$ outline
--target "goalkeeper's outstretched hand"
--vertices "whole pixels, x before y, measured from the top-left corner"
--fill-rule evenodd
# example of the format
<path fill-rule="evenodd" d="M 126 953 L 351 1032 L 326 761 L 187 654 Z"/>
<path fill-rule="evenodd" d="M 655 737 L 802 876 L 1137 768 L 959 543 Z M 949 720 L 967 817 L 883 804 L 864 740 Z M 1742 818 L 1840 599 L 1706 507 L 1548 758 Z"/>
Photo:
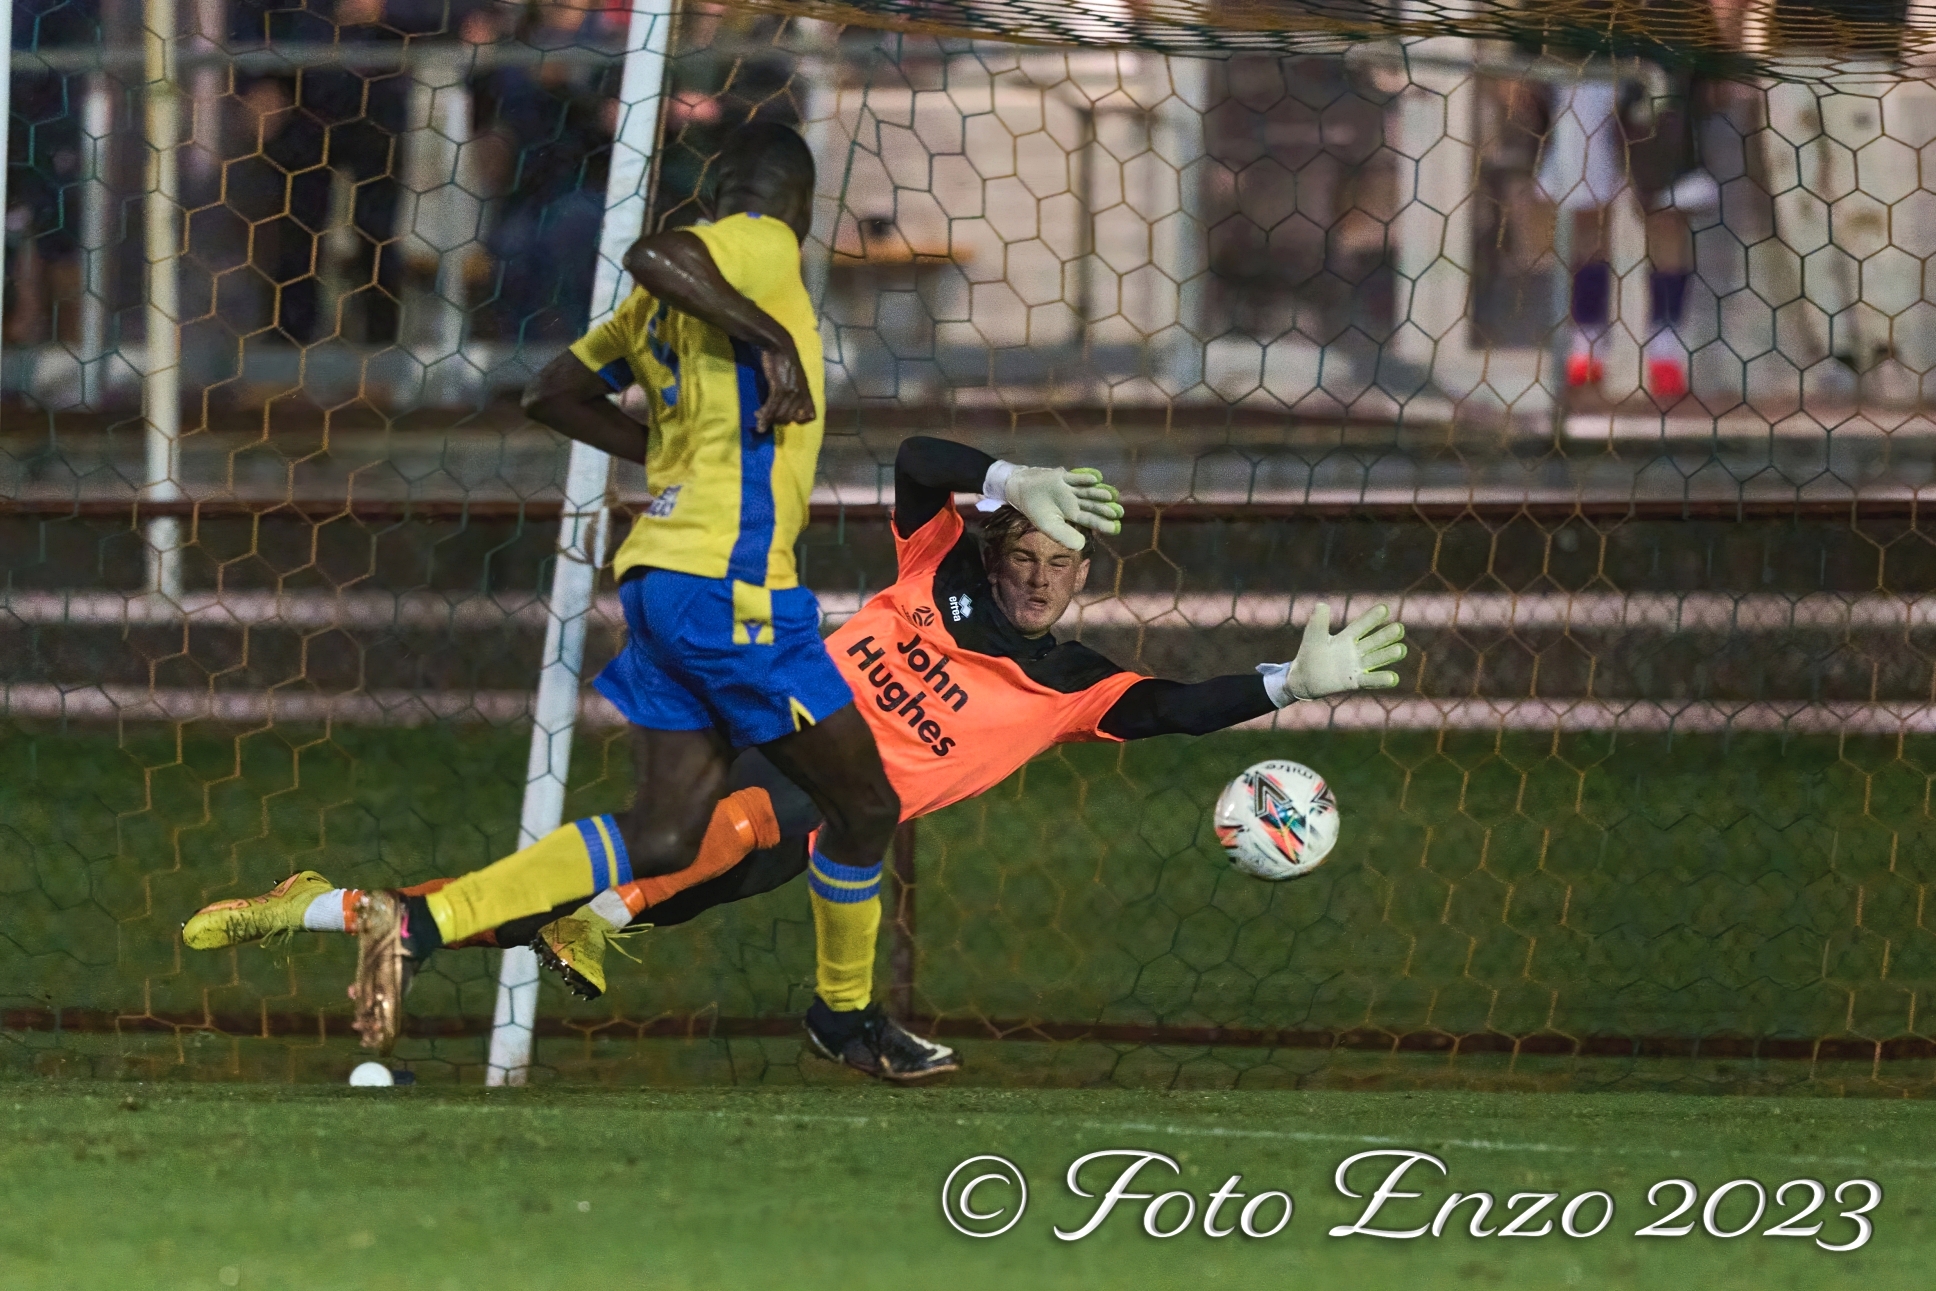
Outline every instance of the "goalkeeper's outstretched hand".
<path fill-rule="evenodd" d="M 989 472 L 984 487 L 985 495 L 1014 506 L 1039 530 L 1062 546 L 1078 550 L 1084 539 L 1074 526 L 1086 527 L 1107 534 L 1120 534 L 1123 511 L 1117 490 L 1103 481 L 1101 472 L 1094 468 L 1063 469 L 1020 466 L 999 461 Z"/>
<path fill-rule="evenodd" d="M 1400 677 L 1388 668 L 1407 656 L 1402 623 L 1388 621 L 1391 611 L 1383 604 L 1376 605 L 1334 636 L 1330 632 L 1330 610 L 1327 603 L 1318 603 L 1308 620 L 1297 657 L 1288 664 L 1260 664 L 1256 670 L 1264 676 L 1267 694 L 1279 709 L 1296 700 L 1309 700 L 1362 689 L 1385 689 L 1397 686 Z"/>

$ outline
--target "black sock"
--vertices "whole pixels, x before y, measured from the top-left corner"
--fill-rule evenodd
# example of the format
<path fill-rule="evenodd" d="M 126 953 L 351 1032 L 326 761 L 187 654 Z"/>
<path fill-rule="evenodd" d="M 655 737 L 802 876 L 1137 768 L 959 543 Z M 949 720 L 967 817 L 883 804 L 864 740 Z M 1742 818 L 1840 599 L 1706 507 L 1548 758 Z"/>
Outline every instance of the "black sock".
<path fill-rule="evenodd" d="M 421 895 L 403 895 L 405 910 L 403 948 L 406 955 L 420 961 L 428 958 L 430 954 L 444 946 L 443 938 L 429 909 L 426 897 Z"/>
<path fill-rule="evenodd" d="M 834 1041 L 844 1041 L 859 1031 L 872 1007 L 849 1011 L 835 1011 L 816 995 L 808 1011 L 807 1022 L 824 1038 Z"/>

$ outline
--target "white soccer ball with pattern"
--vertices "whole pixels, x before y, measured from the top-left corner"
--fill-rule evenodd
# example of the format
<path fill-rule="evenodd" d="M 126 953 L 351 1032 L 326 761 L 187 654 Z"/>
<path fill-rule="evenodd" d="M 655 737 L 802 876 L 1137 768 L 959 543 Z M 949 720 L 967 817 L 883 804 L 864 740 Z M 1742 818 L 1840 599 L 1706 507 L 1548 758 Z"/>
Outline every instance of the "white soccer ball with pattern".
<path fill-rule="evenodd" d="M 1322 776 L 1297 762 L 1274 760 L 1256 763 L 1229 782 L 1216 804 L 1214 822 L 1218 838 L 1234 868 L 1256 878 L 1278 881 L 1304 876 L 1323 862 L 1337 844 L 1340 823 L 1336 800 Z"/>

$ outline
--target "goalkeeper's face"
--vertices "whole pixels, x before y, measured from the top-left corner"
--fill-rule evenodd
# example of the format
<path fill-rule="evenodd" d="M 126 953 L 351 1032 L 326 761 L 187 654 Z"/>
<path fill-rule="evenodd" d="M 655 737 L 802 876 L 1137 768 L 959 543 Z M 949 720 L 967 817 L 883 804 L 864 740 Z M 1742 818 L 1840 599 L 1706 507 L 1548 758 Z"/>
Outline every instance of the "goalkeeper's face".
<path fill-rule="evenodd" d="M 1039 531 L 1031 531 L 1011 542 L 989 575 L 994 596 L 1011 621 L 1027 636 L 1039 636 L 1054 626 L 1086 581 L 1091 563 L 1079 553 L 1060 545 Z"/>

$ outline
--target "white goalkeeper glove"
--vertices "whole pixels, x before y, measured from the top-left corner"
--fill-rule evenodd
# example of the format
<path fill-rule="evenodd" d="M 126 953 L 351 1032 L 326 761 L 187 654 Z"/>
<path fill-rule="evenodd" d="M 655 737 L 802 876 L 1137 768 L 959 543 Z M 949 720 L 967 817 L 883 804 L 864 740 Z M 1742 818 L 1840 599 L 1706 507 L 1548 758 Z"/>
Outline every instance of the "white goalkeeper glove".
<path fill-rule="evenodd" d="M 999 460 L 988 469 L 981 489 L 985 498 L 1014 506 L 1041 532 L 1065 548 L 1080 549 L 1084 537 L 1073 527 L 1078 525 L 1111 535 L 1120 533 L 1123 512 L 1117 490 L 1104 482 L 1100 471 L 1093 468 L 1074 469 L 1029 467 Z"/>
<path fill-rule="evenodd" d="M 1280 710 L 1294 700 L 1309 700 L 1361 689 L 1395 688 L 1399 681 L 1398 673 L 1384 669 L 1406 657 L 1407 647 L 1401 642 L 1405 631 L 1401 623 L 1389 622 L 1390 609 L 1382 603 L 1365 612 L 1334 637 L 1330 632 L 1330 610 L 1327 603 L 1318 603 L 1308 620 L 1297 657 L 1288 664 L 1258 664 L 1271 700 Z"/>

